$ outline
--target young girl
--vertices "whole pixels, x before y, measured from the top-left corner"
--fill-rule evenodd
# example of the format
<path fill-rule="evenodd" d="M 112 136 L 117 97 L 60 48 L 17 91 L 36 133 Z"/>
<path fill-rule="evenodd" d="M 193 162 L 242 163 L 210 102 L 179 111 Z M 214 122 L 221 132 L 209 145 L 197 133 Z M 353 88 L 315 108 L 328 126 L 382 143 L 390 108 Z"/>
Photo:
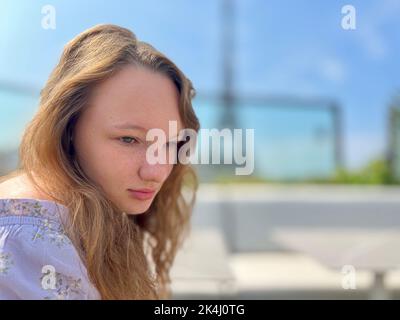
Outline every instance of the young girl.
<path fill-rule="evenodd" d="M 167 152 L 176 152 L 184 143 L 194 144 L 193 139 L 182 141 L 169 133 L 169 121 L 175 121 L 179 129 L 192 129 L 198 132 L 200 126 L 191 104 L 195 92 L 191 83 L 172 61 L 148 44 L 138 40 L 130 30 L 113 25 L 98 25 L 80 34 L 66 45 L 58 64 L 51 74 L 41 93 L 39 110 L 25 130 L 19 150 L 20 162 L 17 170 L 2 178 L 0 186 L 0 299 L 165 299 L 171 297 L 169 272 L 177 251 L 190 228 L 190 218 L 198 186 L 195 172 L 190 166 L 179 163 L 150 163 L 145 156 L 149 145 L 146 136 L 148 130 L 156 128 L 162 131 L 169 140 L 166 144 Z M 175 141 L 177 148 L 171 148 Z"/>

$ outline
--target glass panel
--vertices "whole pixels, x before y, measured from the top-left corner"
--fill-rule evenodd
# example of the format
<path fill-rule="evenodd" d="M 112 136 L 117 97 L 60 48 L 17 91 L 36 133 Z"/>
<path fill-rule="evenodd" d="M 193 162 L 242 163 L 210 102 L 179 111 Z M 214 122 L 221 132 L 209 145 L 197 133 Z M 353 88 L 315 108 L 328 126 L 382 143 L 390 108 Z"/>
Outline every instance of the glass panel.
<path fill-rule="evenodd" d="M 0 142 L 0 174 L 3 174 L 14 169 L 16 167 L 18 159 L 18 149 L 24 128 L 33 116 L 37 108 L 38 102 L 38 97 L 30 93 L 26 93 L 22 91 L 0 88 L 0 125 L 1 129 Z"/>
<path fill-rule="evenodd" d="M 290 103 L 277 101 L 271 102 L 267 100 L 255 103 L 243 101 L 233 107 L 234 128 L 254 129 L 255 159 L 255 168 L 252 178 L 266 180 L 273 180 L 284 181 L 327 178 L 334 173 L 336 166 L 335 156 L 336 140 L 334 128 L 334 114 L 328 103 L 307 105 L 302 101 L 294 101 Z M 218 100 L 202 99 L 196 98 L 194 103 L 202 128 L 219 128 L 223 114 L 222 104 Z M 202 175 L 209 170 L 218 170 L 213 174 L 205 174 L 212 180 L 220 176 L 222 167 L 205 166 L 201 169 Z M 227 175 L 233 175 L 230 170 Z"/>

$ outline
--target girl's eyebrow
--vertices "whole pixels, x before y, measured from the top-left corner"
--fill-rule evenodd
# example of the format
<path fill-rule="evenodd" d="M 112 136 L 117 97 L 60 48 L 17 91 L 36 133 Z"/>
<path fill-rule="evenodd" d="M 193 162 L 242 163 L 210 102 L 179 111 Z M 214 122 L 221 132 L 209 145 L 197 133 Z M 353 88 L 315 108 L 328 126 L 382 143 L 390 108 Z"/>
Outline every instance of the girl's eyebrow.
<path fill-rule="evenodd" d="M 147 131 L 146 129 L 140 126 L 134 124 L 128 123 L 124 123 L 120 124 L 114 125 L 114 128 L 121 129 L 137 129 L 143 131 Z M 184 141 L 186 140 L 179 139 L 179 135 L 175 137 L 168 141 L 166 142 L 179 142 Z"/>
<path fill-rule="evenodd" d="M 121 129 L 135 129 L 143 131 L 147 131 L 146 129 L 140 126 L 134 124 L 128 123 L 124 123 L 120 124 L 114 125 L 114 128 Z"/>

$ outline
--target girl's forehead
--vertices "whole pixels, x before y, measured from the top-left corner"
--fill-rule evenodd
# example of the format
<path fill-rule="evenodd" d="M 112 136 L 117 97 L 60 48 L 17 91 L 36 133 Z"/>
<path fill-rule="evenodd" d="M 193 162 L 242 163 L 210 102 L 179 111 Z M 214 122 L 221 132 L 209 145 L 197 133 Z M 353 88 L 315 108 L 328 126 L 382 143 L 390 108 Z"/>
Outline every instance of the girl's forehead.
<path fill-rule="evenodd" d="M 179 95 L 175 86 L 171 80 L 162 74 L 155 74 L 154 72 L 146 70 L 138 70 L 134 67 L 122 73 L 118 74 L 94 88 L 93 93 L 90 97 L 87 110 L 85 110 L 89 119 L 109 126 L 114 125 L 122 127 L 137 126 L 149 129 L 154 128 L 169 129 L 169 121 L 177 121 L 178 131 L 182 128 L 182 123 L 179 111 Z"/>
<path fill-rule="evenodd" d="M 95 100 L 99 99 L 104 100 L 119 100 L 117 101 L 130 100 L 133 98 L 137 101 L 147 104 L 157 104 L 161 102 L 164 104 L 176 104 L 179 100 L 179 93 L 172 79 L 162 73 L 146 69 L 142 67 L 130 66 L 126 66 L 111 77 L 95 86 L 93 90 L 92 97 Z"/>

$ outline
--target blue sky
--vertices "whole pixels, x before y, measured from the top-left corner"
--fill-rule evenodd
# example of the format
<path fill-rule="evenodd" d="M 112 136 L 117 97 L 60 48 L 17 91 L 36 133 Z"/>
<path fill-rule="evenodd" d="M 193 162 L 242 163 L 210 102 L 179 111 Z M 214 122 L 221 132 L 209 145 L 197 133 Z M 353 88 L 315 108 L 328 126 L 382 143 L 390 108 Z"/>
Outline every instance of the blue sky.
<path fill-rule="evenodd" d="M 324 97 L 336 99 L 343 109 L 344 123 L 344 151 L 346 164 L 351 167 L 359 166 L 384 151 L 386 141 L 387 107 L 400 87 L 399 69 L 400 65 L 400 0 L 323 1 L 317 0 L 235 0 L 236 18 L 235 89 L 240 94 L 284 94 L 308 97 Z M 192 1 L 187 0 L 109 1 L 90 0 L 46 1 L 2 0 L 0 9 L 0 80 L 8 80 L 38 87 L 42 86 L 58 59 L 65 43 L 83 30 L 99 23 L 113 23 L 130 28 L 142 40 L 147 41 L 172 58 L 192 80 L 199 92 L 217 92 L 221 87 L 220 68 L 220 0 Z M 345 30 L 341 28 L 341 7 L 346 4 L 351 4 L 356 8 L 357 30 Z M 41 27 L 42 5 L 52 4 L 56 8 L 57 29 L 47 31 Z"/>

